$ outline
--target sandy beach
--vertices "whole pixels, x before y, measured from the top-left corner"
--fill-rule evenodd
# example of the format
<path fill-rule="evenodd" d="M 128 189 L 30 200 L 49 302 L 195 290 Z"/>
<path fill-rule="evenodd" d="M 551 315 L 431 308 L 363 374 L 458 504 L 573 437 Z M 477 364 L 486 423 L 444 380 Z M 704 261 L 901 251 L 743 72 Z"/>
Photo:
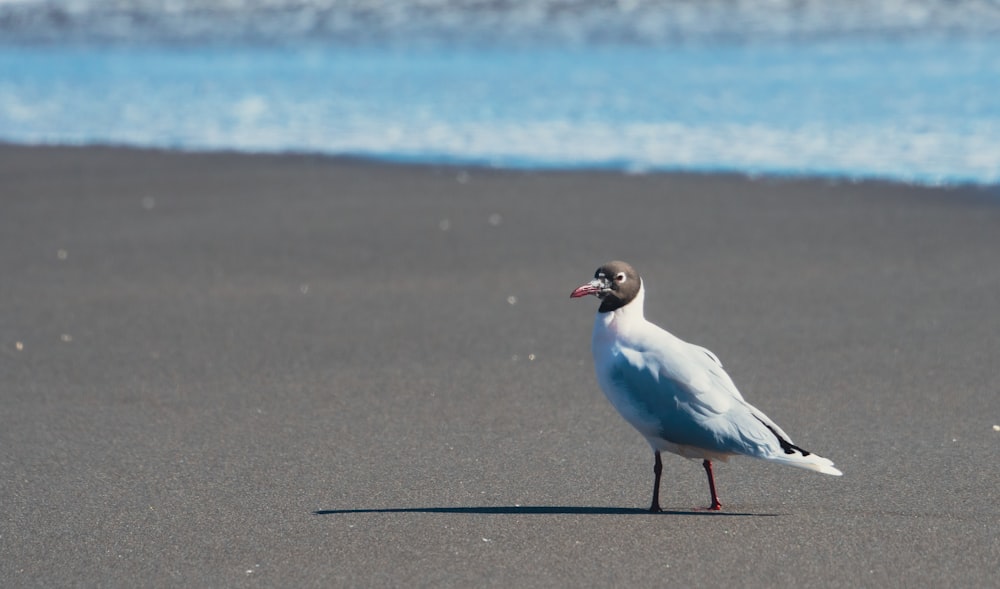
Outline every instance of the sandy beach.
<path fill-rule="evenodd" d="M 0 145 L 0 513 L 0 586 L 212 587 L 216 586 L 315 587 L 417 586 L 826 587 L 996 586 L 1000 552 L 1000 189 L 920 188 L 885 183 L 706 175 L 503 171 L 473 168 L 395 165 L 324 157 L 176 153 L 108 148 L 34 148 Z M 698 512 L 709 500 L 700 463 L 665 457 L 661 515 L 647 514 L 653 459 L 647 444 L 607 403 L 593 376 L 589 342 L 596 300 L 569 300 L 569 293 L 611 258 L 629 260 L 645 277 L 647 317 L 681 337 L 715 351 L 748 400 L 765 411 L 802 446 L 832 459 L 846 475 L 838 479 L 743 458 L 715 467 L 724 512 Z"/>

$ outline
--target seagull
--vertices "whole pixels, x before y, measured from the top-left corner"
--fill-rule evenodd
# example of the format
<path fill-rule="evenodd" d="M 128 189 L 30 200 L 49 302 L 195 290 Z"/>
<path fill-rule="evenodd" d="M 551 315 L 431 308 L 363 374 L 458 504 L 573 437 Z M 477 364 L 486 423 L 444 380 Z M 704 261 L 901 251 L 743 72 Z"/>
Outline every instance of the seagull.
<path fill-rule="evenodd" d="M 645 289 L 641 277 L 630 264 L 613 260 L 597 269 L 593 280 L 575 289 L 570 296 L 576 298 L 593 295 L 601 300 L 593 328 L 592 349 L 597 379 L 607 398 L 623 417 L 646 438 L 654 453 L 654 485 L 650 512 L 661 512 L 659 493 L 662 469 L 661 452 L 667 451 L 689 459 L 700 459 L 707 476 L 712 500 L 708 510 L 719 511 L 722 507 L 717 494 L 712 465 L 713 460 L 727 461 L 733 455 L 744 455 L 836 476 L 842 475 L 832 461 L 795 445 L 784 431 L 761 411 L 745 401 L 715 354 L 704 348 L 684 341 L 644 318 Z"/>

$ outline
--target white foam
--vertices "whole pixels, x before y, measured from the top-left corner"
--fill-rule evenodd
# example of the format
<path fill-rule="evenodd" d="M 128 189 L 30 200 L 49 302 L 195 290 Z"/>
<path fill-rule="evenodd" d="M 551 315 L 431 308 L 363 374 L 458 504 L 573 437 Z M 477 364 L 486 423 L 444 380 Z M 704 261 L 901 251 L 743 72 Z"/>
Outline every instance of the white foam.
<path fill-rule="evenodd" d="M 218 3 L 201 0 L 134 0 L 126 3 L 95 0 L 0 0 L 0 36 L 30 40 L 87 39 L 141 41 L 269 40 L 283 42 L 305 39 L 373 40 L 455 39 L 554 40 L 561 42 L 591 42 L 598 39 L 635 42 L 687 41 L 724 38 L 739 39 L 867 34 L 875 31 L 897 35 L 928 31 L 954 35 L 990 35 L 1000 33 L 1000 16 L 992 0 L 853 0 L 847 3 L 824 0 L 705 0 L 666 3 L 661 0 L 623 0 L 613 3 L 600 0 L 536 0 L 516 2 L 485 2 L 481 0 L 233 0 Z"/>

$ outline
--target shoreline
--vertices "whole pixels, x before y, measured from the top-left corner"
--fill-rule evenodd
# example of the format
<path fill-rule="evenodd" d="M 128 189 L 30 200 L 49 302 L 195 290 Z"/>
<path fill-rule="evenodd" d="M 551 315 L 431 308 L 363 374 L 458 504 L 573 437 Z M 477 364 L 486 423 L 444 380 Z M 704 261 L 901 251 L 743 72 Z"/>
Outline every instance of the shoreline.
<path fill-rule="evenodd" d="M 880 176 L 851 176 L 842 174 L 755 172 L 725 169 L 716 170 L 651 168 L 631 169 L 627 166 L 609 163 L 605 164 L 570 166 L 494 165 L 484 162 L 444 159 L 436 160 L 419 157 L 352 154 L 333 154 L 317 151 L 244 151 L 233 149 L 205 149 L 171 148 L 122 144 L 86 144 L 20 143 L 0 140 L 0 150 L 101 150 L 169 155 L 246 157 L 251 158 L 285 158 L 309 160 L 329 160 L 333 162 L 404 167 L 517 173 L 564 174 L 592 173 L 618 175 L 626 177 L 658 175 L 733 178 L 753 182 L 816 182 L 840 185 L 877 184 L 935 190 L 976 190 L 1000 196 L 1000 184 L 969 181 L 935 183 L 910 181 Z"/>

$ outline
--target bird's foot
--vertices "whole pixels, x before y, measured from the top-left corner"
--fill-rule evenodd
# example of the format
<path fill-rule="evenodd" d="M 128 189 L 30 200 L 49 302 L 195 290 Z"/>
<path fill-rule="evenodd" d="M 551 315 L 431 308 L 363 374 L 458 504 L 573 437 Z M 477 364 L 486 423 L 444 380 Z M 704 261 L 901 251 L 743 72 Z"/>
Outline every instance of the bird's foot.
<path fill-rule="evenodd" d="M 658 503 L 653 503 L 648 510 L 651 513 L 662 513 L 663 511 L 661 507 L 660 507 Z"/>
<path fill-rule="evenodd" d="M 714 511 L 722 511 L 722 507 L 721 503 L 717 502 L 713 502 L 713 504 L 707 507 L 694 508 L 695 511 L 703 512 Z"/>

